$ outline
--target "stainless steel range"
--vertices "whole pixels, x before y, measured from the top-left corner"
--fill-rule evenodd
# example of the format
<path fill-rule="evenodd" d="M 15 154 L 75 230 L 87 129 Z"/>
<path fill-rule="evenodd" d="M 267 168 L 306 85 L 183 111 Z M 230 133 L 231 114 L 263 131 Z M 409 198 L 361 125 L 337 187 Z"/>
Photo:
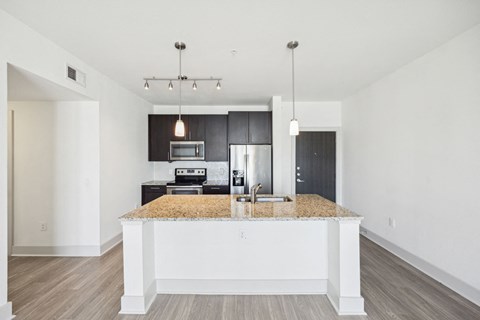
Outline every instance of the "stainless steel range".
<path fill-rule="evenodd" d="M 203 194 L 203 184 L 207 179 L 206 168 L 175 168 L 175 180 L 167 183 L 167 194 L 174 195 L 194 195 Z"/>

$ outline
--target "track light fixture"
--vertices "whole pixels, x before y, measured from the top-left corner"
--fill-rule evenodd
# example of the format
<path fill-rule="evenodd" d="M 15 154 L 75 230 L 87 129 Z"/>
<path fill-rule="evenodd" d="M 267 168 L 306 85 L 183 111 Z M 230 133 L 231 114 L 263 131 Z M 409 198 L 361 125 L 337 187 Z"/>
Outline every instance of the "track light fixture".
<path fill-rule="evenodd" d="M 144 88 L 145 90 L 149 90 L 149 86 L 148 81 L 145 81 Z"/>
<path fill-rule="evenodd" d="M 202 81 L 217 81 L 216 88 L 218 90 L 222 89 L 221 88 L 220 80 L 221 82 L 222 78 L 217 77 L 193 78 L 189 78 L 181 73 L 177 77 L 173 78 L 145 77 L 143 80 L 147 81 L 144 87 L 147 89 L 148 81 L 169 81 L 168 88 L 169 90 L 173 90 L 173 82 L 178 82 L 180 83 L 186 81 L 193 81 L 192 89 L 197 90 L 197 82 Z M 181 55 L 181 51 L 186 49 L 186 43 L 178 41 L 180 42 L 175 42 L 175 48 L 179 50 Z"/>

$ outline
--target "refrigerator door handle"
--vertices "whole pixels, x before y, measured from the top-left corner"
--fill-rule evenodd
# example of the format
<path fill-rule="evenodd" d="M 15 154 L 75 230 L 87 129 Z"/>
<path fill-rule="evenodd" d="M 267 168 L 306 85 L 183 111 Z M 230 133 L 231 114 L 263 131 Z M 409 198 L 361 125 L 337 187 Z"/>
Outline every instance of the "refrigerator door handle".
<path fill-rule="evenodd" d="M 248 165 L 249 157 L 248 153 L 246 153 L 245 156 L 244 171 L 245 169 L 245 188 L 244 193 L 247 194 L 250 192 L 250 185 L 248 169 Z"/>

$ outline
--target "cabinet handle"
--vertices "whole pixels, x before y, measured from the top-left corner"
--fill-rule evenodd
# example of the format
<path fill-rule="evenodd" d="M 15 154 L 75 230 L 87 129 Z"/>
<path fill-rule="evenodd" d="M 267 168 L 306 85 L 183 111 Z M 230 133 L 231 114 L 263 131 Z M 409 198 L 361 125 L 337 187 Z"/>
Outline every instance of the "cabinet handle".
<path fill-rule="evenodd" d="M 189 140 L 191 140 L 191 131 L 189 131 Z"/>
<path fill-rule="evenodd" d="M 161 188 L 159 187 L 150 187 L 151 190 L 158 190 Z"/>
<path fill-rule="evenodd" d="M 210 189 L 215 190 L 220 190 L 220 187 L 210 187 Z"/>
<path fill-rule="evenodd" d="M 171 152 L 167 151 L 167 160 L 170 161 L 170 153 Z"/>

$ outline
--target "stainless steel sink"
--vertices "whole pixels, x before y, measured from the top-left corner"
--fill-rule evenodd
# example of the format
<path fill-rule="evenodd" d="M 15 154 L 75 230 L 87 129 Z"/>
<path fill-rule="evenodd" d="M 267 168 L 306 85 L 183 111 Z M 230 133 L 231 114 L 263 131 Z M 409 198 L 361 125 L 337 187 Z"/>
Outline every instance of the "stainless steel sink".
<path fill-rule="evenodd" d="M 289 202 L 293 201 L 290 197 L 286 196 L 262 196 L 258 195 L 256 199 L 256 202 Z M 249 196 L 240 196 L 236 198 L 237 203 L 238 202 L 251 202 L 251 197 Z"/>

